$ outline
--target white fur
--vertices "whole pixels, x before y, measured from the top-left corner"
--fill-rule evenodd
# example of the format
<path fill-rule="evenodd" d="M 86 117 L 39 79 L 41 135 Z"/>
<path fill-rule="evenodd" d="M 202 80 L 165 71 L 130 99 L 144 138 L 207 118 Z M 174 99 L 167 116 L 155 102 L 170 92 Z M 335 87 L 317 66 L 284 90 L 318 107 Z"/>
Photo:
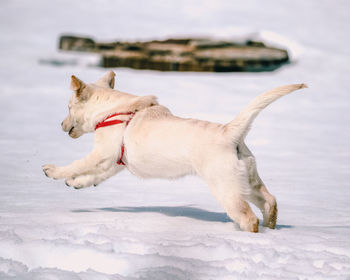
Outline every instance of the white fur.
<path fill-rule="evenodd" d="M 226 125 L 219 124 L 193 119 L 185 119 L 174 116 L 167 108 L 158 104 L 154 96 L 139 97 L 113 90 L 115 74 L 111 71 L 96 83 L 87 85 L 72 75 L 71 87 L 74 92 L 69 104 L 70 112 L 67 118 L 62 123 L 63 130 L 69 133 L 71 137 L 76 138 L 87 132 L 93 132 L 97 123 L 113 113 L 130 112 L 136 113 L 129 125 L 125 123 L 101 128 L 96 131 L 93 151 L 86 157 L 67 166 L 59 167 L 52 165 L 42 166 L 46 176 L 56 179 L 66 179 L 66 184 L 78 188 L 96 185 L 125 168 L 115 163 L 120 158 L 120 148 L 123 142 L 126 150 L 123 159 L 129 171 L 135 175 L 144 178 L 176 178 L 190 174 L 196 174 L 202 177 L 208 184 L 211 192 L 232 219 L 238 223 L 243 230 L 254 232 L 258 232 L 258 220 L 252 211 L 247 201 L 254 203 L 263 213 L 263 225 L 271 228 L 275 227 L 277 216 L 277 207 L 275 198 L 268 191 L 257 173 L 255 159 L 245 144 L 244 139 L 253 120 L 261 110 L 278 98 L 295 90 L 306 87 L 302 84 L 284 86 L 274 89 L 255 98 L 233 121 Z M 131 116 L 118 116 L 114 119 L 128 120 Z"/>

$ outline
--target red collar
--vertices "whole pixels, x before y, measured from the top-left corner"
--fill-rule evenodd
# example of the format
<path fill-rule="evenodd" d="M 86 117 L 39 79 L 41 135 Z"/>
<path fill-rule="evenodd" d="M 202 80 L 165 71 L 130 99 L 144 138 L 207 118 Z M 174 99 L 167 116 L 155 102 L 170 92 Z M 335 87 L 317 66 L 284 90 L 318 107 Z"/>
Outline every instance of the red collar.
<path fill-rule="evenodd" d="M 127 126 L 133 117 L 135 113 L 133 112 L 126 112 L 124 113 L 116 113 L 107 117 L 102 121 L 98 123 L 95 127 L 95 131 L 96 130 L 99 128 L 113 125 L 117 124 L 126 123 L 126 127 Z M 119 165 L 125 165 L 125 164 L 122 159 L 124 155 L 125 147 L 124 148 L 124 143 L 122 143 L 121 148 L 120 158 L 118 159 L 116 163 Z M 114 120 L 106 121 L 109 119 L 120 115 L 131 115 L 130 119 L 125 121 L 121 120 Z"/>
<path fill-rule="evenodd" d="M 133 117 L 134 113 L 132 112 L 126 112 L 124 113 L 116 113 L 111 115 L 107 117 L 96 125 L 95 127 L 95 131 L 96 130 L 101 127 L 109 126 L 126 122 L 128 124 Z M 120 115 L 132 115 L 131 117 L 128 121 L 116 120 L 106 121 L 109 119 Z"/>

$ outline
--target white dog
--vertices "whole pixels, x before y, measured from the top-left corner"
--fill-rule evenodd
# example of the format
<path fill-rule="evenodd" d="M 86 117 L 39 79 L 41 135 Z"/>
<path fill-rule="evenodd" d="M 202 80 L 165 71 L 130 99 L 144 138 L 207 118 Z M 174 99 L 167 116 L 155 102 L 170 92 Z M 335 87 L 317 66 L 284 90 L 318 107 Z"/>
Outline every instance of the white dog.
<path fill-rule="evenodd" d="M 43 170 L 47 176 L 56 179 L 66 179 L 66 184 L 78 189 L 98 184 L 127 167 L 130 172 L 142 178 L 176 178 L 190 174 L 197 174 L 206 181 L 212 194 L 224 208 L 230 218 L 239 224 L 243 231 L 257 232 L 259 221 L 251 209 L 247 201 L 256 205 L 263 212 L 263 225 L 274 229 L 277 217 L 277 206 L 275 198 L 268 192 L 257 172 L 255 158 L 245 144 L 244 139 L 248 132 L 252 122 L 261 110 L 277 99 L 295 90 L 307 87 L 303 84 L 294 84 L 276 88 L 257 97 L 229 123 L 224 125 L 193 119 L 185 119 L 174 116 L 166 107 L 158 104 L 156 97 L 152 96 L 141 97 L 113 90 L 115 73 L 111 71 L 95 83 L 86 84 L 72 75 L 71 88 L 74 92 L 69 103 L 69 115 L 62 123 L 62 129 L 75 139 L 85 133 L 95 131 L 94 149 L 89 155 L 66 166 L 44 165 Z"/>

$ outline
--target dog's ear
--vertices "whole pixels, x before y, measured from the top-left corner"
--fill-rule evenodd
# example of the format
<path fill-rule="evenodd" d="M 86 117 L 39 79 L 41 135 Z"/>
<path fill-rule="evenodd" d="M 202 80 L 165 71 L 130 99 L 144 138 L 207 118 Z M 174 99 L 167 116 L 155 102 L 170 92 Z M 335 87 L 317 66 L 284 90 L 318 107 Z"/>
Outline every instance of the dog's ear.
<path fill-rule="evenodd" d="M 75 91 L 77 98 L 82 98 L 82 94 L 85 87 L 86 87 L 85 83 L 73 75 L 71 77 L 71 84 L 70 86 L 71 90 Z"/>
<path fill-rule="evenodd" d="M 106 74 L 100 79 L 95 83 L 98 85 L 104 87 L 113 89 L 115 84 L 115 73 L 112 71 L 110 71 Z"/>

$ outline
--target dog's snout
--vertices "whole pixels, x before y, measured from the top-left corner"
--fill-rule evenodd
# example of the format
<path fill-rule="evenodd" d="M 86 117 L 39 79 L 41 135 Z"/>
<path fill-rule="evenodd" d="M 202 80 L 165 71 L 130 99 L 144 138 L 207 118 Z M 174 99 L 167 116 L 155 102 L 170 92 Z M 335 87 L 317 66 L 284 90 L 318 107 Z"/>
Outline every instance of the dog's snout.
<path fill-rule="evenodd" d="M 63 122 L 62 120 L 61 125 L 63 128 Z"/>

